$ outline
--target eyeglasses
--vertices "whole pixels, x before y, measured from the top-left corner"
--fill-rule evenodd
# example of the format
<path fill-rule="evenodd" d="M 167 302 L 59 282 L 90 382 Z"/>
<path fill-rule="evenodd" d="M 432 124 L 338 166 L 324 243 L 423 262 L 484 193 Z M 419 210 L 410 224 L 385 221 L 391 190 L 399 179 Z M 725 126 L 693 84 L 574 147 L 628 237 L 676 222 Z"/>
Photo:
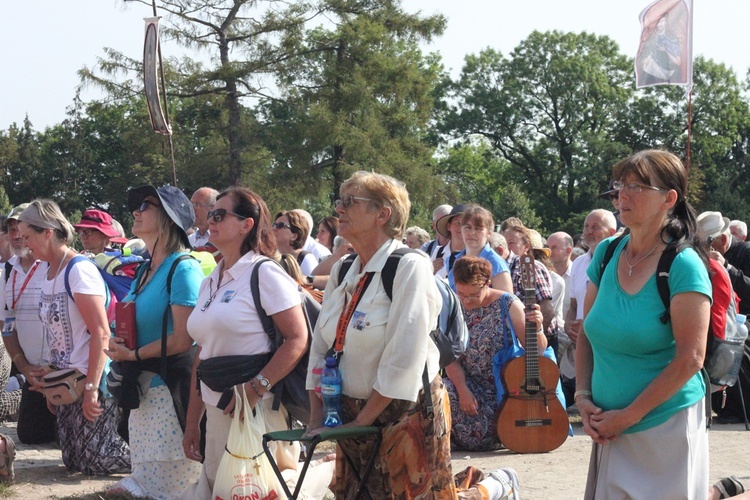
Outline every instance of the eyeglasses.
<path fill-rule="evenodd" d="M 191 202 L 192 206 L 195 208 L 209 208 L 213 207 L 213 204 L 208 204 L 195 202 Z"/>
<path fill-rule="evenodd" d="M 227 215 L 231 215 L 241 220 L 250 218 L 225 209 L 216 209 L 208 212 L 207 217 L 207 221 L 213 219 L 214 223 L 218 223 L 222 222 Z"/>
<path fill-rule="evenodd" d="M 79 228 L 81 229 L 77 229 L 77 233 L 89 237 L 96 231 L 98 231 L 99 230 L 88 228 Z"/>
<path fill-rule="evenodd" d="M 369 198 L 347 195 L 339 199 L 335 200 L 334 204 L 336 208 L 342 207 L 346 209 L 351 207 L 355 203 L 358 201 L 365 201 L 369 202 L 374 200 Z"/>
<path fill-rule="evenodd" d="M 281 229 L 286 228 L 291 230 L 291 226 L 290 225 L 283 222 L 276 222 L 272 224 L 272 227 L 276 229 Z"/>
<path fill-rule="evenodd" d="M 612 181 L 612 188 L 618 191 L 628 190 L 636 193 L 640 193 L 645 189 L 657 191 L 667 191 L 667 189 L 659 188 L 654 186 L 637 183 L 626 183 L 622 181 Z"/>

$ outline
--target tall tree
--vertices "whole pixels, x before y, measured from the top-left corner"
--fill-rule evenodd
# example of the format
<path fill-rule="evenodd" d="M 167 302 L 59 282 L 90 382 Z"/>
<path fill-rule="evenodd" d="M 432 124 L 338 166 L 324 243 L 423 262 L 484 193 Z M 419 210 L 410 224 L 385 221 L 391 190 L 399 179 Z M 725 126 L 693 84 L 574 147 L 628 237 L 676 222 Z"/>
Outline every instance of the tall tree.
<path fill-rule="evenodd" d="M 633 87 L 631 62 L 619 52 L 617 44 L 606 36 L 554 32 L 534 32 L 506 57 L 490 48 L 475 56 L 468 56 L 460 78 L 451 85 L 443 103 L 444 114 L 439 125 L 448 138 L 467 138 L 475 134 L 483 136 L 501 156 L 517 169 L 524 190 L 535 202 L 536 211 L 548 223 L 560 223 L 572 214 L 586 209 L 595 193 L 603 187 L 607 169 L 615 160 L 628 152 L 626 147 L 614 141 L 618 123 L 622 122 Z"/>

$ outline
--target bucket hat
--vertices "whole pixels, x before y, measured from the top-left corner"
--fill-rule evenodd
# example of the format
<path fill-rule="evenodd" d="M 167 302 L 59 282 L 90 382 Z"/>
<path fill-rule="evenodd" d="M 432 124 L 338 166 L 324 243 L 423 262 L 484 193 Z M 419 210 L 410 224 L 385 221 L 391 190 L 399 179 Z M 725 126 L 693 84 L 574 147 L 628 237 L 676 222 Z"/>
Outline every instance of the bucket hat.
<path fill-rule="evenodd" d="M 76 229 L 94 229 L 99 231 L 109 238 L 121 237 L 119 231 L 113 226 L 113 219 L 110 214 L 102 210 L 88 209 L 82 214 L 81 221 L 73 226 Z"/>
<path fill-rule="evenodd" d="M 193 225 L 195 221 L 195 214 L 192 204 L 187 196 L 179 189 L 173 186 L 166 185 L 159 188 L 149 185 L 145 185 L 129 189 L 128 195 L 128 207 L 131 212 L 136 211 L 147 196 L 151 196 L 159 199 L 163 208 L 168 216 L 175 224 L 179 228 L 182 239 L 188 248 L 192 247 L 189 242 L 187 232 Z"/>

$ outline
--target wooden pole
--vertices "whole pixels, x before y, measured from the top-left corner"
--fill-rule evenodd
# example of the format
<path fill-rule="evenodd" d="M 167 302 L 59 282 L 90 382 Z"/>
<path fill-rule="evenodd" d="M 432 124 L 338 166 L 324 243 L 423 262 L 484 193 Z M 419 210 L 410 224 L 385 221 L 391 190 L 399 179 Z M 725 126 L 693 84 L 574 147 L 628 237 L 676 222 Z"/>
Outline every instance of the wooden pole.
<path fill-rule="evenodd" d="M 174 148 L 169 115 L 167 100 L 165 81 L 161 48 L 161 43 L 159 42 L 157 51 L 159 66 L 160 78 L 160 82 L 163 105 L 165 121 L 170 131 L 168 138 L 168 142 L 172 169 L 172 181 L 174 186 L 177 187 L 176 165 L 174 153 Z M 153 17 L 158 17 L 157 13 L 156 0 L 152 0 Z"/>

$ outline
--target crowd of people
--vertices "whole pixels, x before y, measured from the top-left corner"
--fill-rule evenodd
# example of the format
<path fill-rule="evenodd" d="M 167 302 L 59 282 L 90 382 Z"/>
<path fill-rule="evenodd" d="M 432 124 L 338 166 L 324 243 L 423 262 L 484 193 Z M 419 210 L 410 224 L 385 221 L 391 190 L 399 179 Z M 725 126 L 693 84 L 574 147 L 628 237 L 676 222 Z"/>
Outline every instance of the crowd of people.
<path fill-rule="evenodd" d="M 239 388 L 252 407 L 263 405 L 267 432 L 288 429 L 290 416 L 271 391 L 309 352 L 310 421 L 305 423 L 308 436 L 322 431 L 322 407 L 314 371 L 334 348 L 342 378 L 341 414 L 345 427 L 379 426 L 383 441 L 366 485 L 372 498 L 519 498 L 519 478 L 511 468 L 500 468 L 486 474 L 473 470 L 453 475 L 451 450 L 488 451 L 503 447 L 494 426 L 498 407 L 493 361 L 496 352 L 518 342 L 523 350 L 531 324 L 538 353 L 559 363 L 558 397 L 567 409 L 576 405 L 592 447 L 585 498 L 699 498 L 743 493 L 742 483 L 727 477 L 709 490 L 705 399 L 711 394 L 700 374 L 710 328 L 719 329 L 733 295 L 716 290 L 734 290 L 741 314 L 750 313 L 750 245 L 745 224 L 712 211 L 697 215 L 687 201 L 687 173 L 677 156 L 650 149 L 625 158 L 612 168 L 612 189 L 602 195 L 615 210 L 597 209 L 587 215 L 580 235 L 556 231 L 545 237 L 513 216 L 496 226 L 492 214 L 479 204 L 440 205 L 432 214 L 434 237 L 418 226 L 407 227 L 412 206 L 405 184 L 389 176 L 359 171 L 343 183 L 332 214 L 315 223 L 304 209 L 279 210 L 273 217 L 261 196 L 244 187 L 198 189 L 190 198 L 173 186 L 130 188 L 127 202 L 135 220 L 130 241 L 108 212 L 91 208 L 74 227 L 53 200 L 36 199 L 13 208 L 3 220 L 0 241 L 4 293 L 0 294 L 3 343 L 0 348 L 0 417 L 18 418 L 18 440 L 27 444 L 57 441 L 67 469 L 93 475 L 128 473 L 112 490 L 149 498 L 210 498 L 236 405 L 232 387 Z M 342 499 L 354 493 L 356 472 L 374 451 L 374 440 L 366 437 L 339 441 L 339 453 L 317 465 L 302 484 L 304 498 L 321 498 L 329 487 Z M 443 304 L 435 279 L 446 280 L 459 298 L 470 337 L 464 355 L 440 371 L 438 348 L 430 339 Z M 298 481 L 299 442 L 272 442 L 273 457 L 290 485 Z M 129 281 L 128 292 L 117 301 L 106 284 L 113 258 L 123 266 L 133 251 L 141 256 L 131 274 L 115 266 Z M 745 419 L 740 394 L 732 388 L 720 388 L 719 421 Z M 666 320 L 655 276 L 662 254 L 677 252 L 669 274 L 670 301 Z M 48 388 L 52 374 L 77 380 L 82 388 L 70 400 L 57 401 Z M 13 481 L 14 442 L 0 434 L 0 482 Z M 310 339 L 299 293 L 308 293 L 323 306 Z M 422 250 L 402 255 L 389 290 L 380 278 L 389 256 L 404 246 Z M 524 284 L 522 256 L 533 255 L 533 291 Z M 283 341 L 276 350 L 262 317 L 269 316 Z M 219 383 L 217 373 L 237 375 L 242 364 L 242 379 Z M 257 304 L 250 277 L 258 272 Z M 72 247 L 77 232 L 82 252 Z"/>

